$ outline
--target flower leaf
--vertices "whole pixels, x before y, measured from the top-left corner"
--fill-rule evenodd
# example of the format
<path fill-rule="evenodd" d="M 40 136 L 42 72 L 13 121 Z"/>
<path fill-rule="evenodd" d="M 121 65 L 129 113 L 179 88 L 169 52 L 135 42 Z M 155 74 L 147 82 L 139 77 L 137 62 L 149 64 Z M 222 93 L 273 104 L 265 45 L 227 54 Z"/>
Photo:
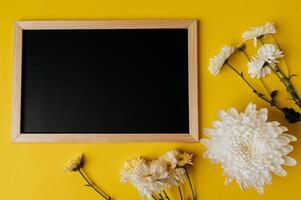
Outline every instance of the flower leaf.
<path fill-rule="evenodd" d="M 277 92 L 279 91 L 276 90 L 272 91 L 270 95 L 272 99 L 275 97 L 277 97 L 275 96 L 279 93 Z"/>
<path fill-rule="evenodd" d="M 293 108 L 284 107 L 282 110 L 284 111 L 285 117 L 290 123 L 295 123 L 299 121 L 300 121 L 301 114 L 293 109 Z"/>

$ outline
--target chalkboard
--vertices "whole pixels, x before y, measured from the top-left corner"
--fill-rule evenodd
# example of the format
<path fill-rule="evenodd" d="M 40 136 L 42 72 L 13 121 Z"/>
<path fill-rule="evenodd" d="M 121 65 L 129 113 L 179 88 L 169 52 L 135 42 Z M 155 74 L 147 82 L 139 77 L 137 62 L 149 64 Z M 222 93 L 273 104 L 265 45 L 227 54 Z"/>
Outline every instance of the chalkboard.
<path fill-rule="evenodd" d="M 40 137 L 52 135 L 71 138 L 76 135 L 84 136 L 99 135 L 121 139 L 122 135 L 132 137 L 142 135 L 152 135 L 158 138 L 163 134 L 172 136 L 181 135 L 190 135 L 190 114 L 189 75 L 189 29 L 184 27 L 155 27 L 151 28 L 140 26 L 136 26 L 132 28 L 108 28 L 70 27 L 64 29 L 57 27 L 47 29 L 39 28 L 26 29 L 26 25 L 22 30 L 22 41 L 20 57 L 20 82 L 19 135 Z"/>

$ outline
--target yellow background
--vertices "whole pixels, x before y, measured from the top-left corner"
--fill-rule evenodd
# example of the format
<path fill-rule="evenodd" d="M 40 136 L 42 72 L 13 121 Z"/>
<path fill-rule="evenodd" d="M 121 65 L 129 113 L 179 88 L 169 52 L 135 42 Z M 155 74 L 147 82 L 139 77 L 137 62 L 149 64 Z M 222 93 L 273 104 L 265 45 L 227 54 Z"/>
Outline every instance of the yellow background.
<path fill-rule="evenodd" d="M 83 186 L 84 182 L 78 174 L 63 173 L 64 164 L 82 151 L 86 154 L 87 161 L 85 169 L 92 179 L 117 200 L 130 200 L 139 199 L 137 192 L 131 185 L 124 185 L 119 182 L 119 170 L 124 160 L 140 155 L 153 158 L 173 148 L 188 151 L 195 153 L 195 164 L 191 169 L 193 180 L 199 200 L 216 200 L 221 199 L 234 200 L 238 199 L 251 200 L 257 200 L 261 199 L 270 200 L 285 199 L 296 200 L 301 198 L 301 164 L 294 167 L 286 167 L 289 175 L 285 178 L 273 176 L 273 185 L 265 187 L 265 195 L 258 195 L 252 190 L 245 192 L 241 192 L 237 184 L 233 183 L 225 187 L 223 183 L 222 170 L 220 166 L 211 164 L 200 156 L 206 149 L 200 144 L 184 144 L 180 143 L 168 144 L 11 144 L 11 115 L 13 40 L 13 24 L 15 20 L 72 19 L 131 19 L 194 18 L 199 20 L 200 27 L 199 31 L 200 89 L 200 122 L 201 128 L 210 127 L 212 121 L 216 119 L 218 110 L 234 106 L 241 111 L 251 101 L 255 103 L 260 107 L 267 106 L 252 93 L 230 70 L 225 68 L 219 76 L 215 77 L 209 74 L 207 69 L 209 57 L 218 52 L 221 46 L 227 43 L 232 44 L 238 43 L 242 32 L 251 26 L 270 21 L 275 22 L 280 30 L 277 36 L 285 51 L 292 71 L 297 74 L 301 75 L 301 1 L 295 0 L 255 0 L 251 1 L 235 0 L 219 1 L 213 0 L 80 0 L 0 0 L 0 169 L 0 199 L 7 200 L 64 200 L 101 199 L 96 193 Z M 270 120 L 278 120 L 283 124 L 289 127 L 289 132 L 301 138 L 301 125 L 290 125 L 284 120 L 279 112 L 270 108 Z M 294 144 L 295 150 L 291 155 L 301 163 L 301 139 Z M 237 55 L 232 62 L 246 69 L 245 59 Z M 294 82 L 301 94 L 301 77 L 296 77 Z M 276 79 L 269 78 L 274 87 L 282 87 L 276 83 Z M 281 100 L 282 105 L 288 104 L 289 100 Z M 283 98 L 287 96 L 282 89 Z"/>

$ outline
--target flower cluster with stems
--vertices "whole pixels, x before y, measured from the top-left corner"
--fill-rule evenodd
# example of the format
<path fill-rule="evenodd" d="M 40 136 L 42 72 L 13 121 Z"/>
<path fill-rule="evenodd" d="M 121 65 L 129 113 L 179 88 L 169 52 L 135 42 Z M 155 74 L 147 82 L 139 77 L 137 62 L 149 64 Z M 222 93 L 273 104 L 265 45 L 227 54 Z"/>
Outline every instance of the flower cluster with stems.
<path fill-rule="evenodd" d="M 106 194 L 102 191 L 90 180 L 86 174 L 83 169 L 84 165 L 84 155 L 82 154 L 80 155 L 66 164 L 65 169 L 66 172 L 78 172 L 82 177 L 85 180 L 86 184 L 84 185 L 91 188 L 96 192 L 103 198 L 107 200 L 112 200 L 112 198 L 108 195 Z"/>
<path fill-rule="evenodd" d="M 222 48 L 218 54 L 210 58 L 209 70 L 213 75 L 217 75 L 224 66 L 228 67 L 245 82 L 247 86 L 251 89 L 254 94 L 267 103 L 281 112 L 290 123 L 301 122 L 301 113 L 292 108 L 279 106 L 280 105 L 276 98 L 279 90 L 271 90 L 268 87 L 264 78 L 273 73 L 279 80 L 286 90 L 289 95 L 291 100 L 301 109 L 301 100 L 296 90 L 291 81 L 292 77 L 296 76 L 295 74 L 291 74 L 286 57 L 278 42 L 274 36 L 277 32 L 276 28 L 273 23 L 269 22 L 263 25 L 254 27 L 244 32 L 242 35 L 243 43 L 236 47 L 231 45 L 227 45 Z M 246 57 L 247 61 L 248 71 L 250 78 L 259 80 L 263 86 L 265 92 L 260 92 L 246 77 L 242 71 L 241 71 L 229 61 L 235 53 L 240 53 Z M 246 50 L 248 40 L 253 40 L 253 46 L 257 49 L 257 53 L 252 57 L 249 56 Z M 280 61 L 283 60 L 286 67 L 286 73 L 280 66 Z M 268 37 L 272 39 L 272 43 L 265 42 Z M 260 46 L 256 45 L 259 41 Z"/>
<path fill-rule="evenodd" d="M 191 192 L 191 196 L 192 200 L 197 200 L 195 195 L 190 177 L 187 168 L 188 165 L 192 165 L 192 158 L 193 154 L 187 153 L 183 153 L 176 150 L 171 150 L 157 159 L 151 160 L 147 160 L 141 157 L 137 157 L 129 160 L 124 163 L 120 172 L 121 182 L 126 183 L 131 183 L 135 187 L 136 187 L 141 196 L 142 197 L 146 197 L 150 200 L 171 200 L 166 190 L 173 187 L 177 187 L 179 192 L 179 199 L 184 200 L 182 189 L 182 185 L 188 180 Z"/>

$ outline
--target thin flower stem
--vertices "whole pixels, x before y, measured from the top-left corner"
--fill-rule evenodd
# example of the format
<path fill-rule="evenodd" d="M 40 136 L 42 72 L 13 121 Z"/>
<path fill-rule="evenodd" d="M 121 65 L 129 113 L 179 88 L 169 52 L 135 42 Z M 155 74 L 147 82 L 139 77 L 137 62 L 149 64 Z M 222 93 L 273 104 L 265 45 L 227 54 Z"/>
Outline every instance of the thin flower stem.
<path fill-rule="evenodd" d="M 295 104 L 299 106 L 300 109 L 301 107 L 301 100 L 299 96 L 296 92 L 295 89 L 291 83 L 288 77 L 287 78 L 279 68 L 278 66 L 274 67 L 276 68 L 276 70 L 273 68 L 268 64 L 268 67 L 272 70 L 275 75 L 276 73 L 276 75 L 284 85 L 289 93 L 290 93 L 291 96 L 295 102 Z M 281 75 L 281 77 L 278 73 L 278 71 Z"/>
<path fill-rule="evenodd" d="M 164 200 L 164 196 L 163 198 L 162 194 L 159 194 L 161 200 Z"/>
<path fill-rule="evenodd" d="M 301 107 L 301 100 L 294 88 L 291 82 L 290 81 L 290 76 L 287 77 L 277 65 L 275 71 L 268 63 L 268 65 L 270 68 L 277 76 L 284 85 L 285 86 L 287 90 L 290 94 L 295 102 L 295 104 L 299 106 L 300 109 Z M 264 44 L 264 43 L 262 39 L 259 39 L 259 40 L 263 46 Z M 281 76 L 277 73 L 278 71 L 281 75 Z"/>
<path fill-rule="evenodd" d="M 231 68 L 237 75 L 241 77 L 244 82 L 250 87 L 257 96 L 268 102 L 270 101 L 266 99 L 259 93 L 258 92 L 249 82 L 250 81 L 246 80 L 242 73 L 241 73 L 237 70 L 228 62 L 224 63 Z"/>
<path fill-rule="evenodd" d="M 154 200 L 158 200 L 157 199 L 152 193 L 152 197 Z"/>
<path fill-rule="evenodd" d="M 266 98 L 253 87 L 244 77 L 243 74 L 238 71 L 237 71 L 228 61 L 224 63 L 231 68 L 234 72 L 242 78 L 245 82 L 259 98 L 260 98 L 271 105 L 272 106 L 276 108 L 281 112 L 286 115 L 291 117 L 292 118 L 296 119 L 297 121 L 301 121 L 301 120 L 296 118 L 289 113 L 286 112 L 281 108 L 274 102 L 273 102 Z M 277 74 L 278 76 L 280 75 L 278 74 Z M 274 70 L 273 68 L 272 70 Z"/>
<path fill-rule="evenodd" d="M 263 79 L 260 78 L 260 82 L 261 82 L 268 95 L 270 95 L 270 91 L 265 83 Z"/>
<path fill-rule="evenodd" d="M 261 82 L 268 95 L 270 95 L 270 92 L 266 85 L 262 79 L 260 79 Z M 243 50 L 240 50 L 245 56 L 249 62 L 251 60 L 249 56 L 245 51 L 246 50 L 241 49 Z"/>
<path fill-rule="evenodd" d="M 246 54 L 245 50 L 240 51 L 245 55 L 249 62 L 251 59 L 247 53 Z"/>
<path fill-rule="evenodd" d="M 93 183 L 84 173 L 80 168 L 78 171 L 87 183 L 88 185 L 89 186 L 102 196 L 103 198 L 107 200 L 111 200 L 111 197 L 109 196 L 107 196 L 100 191 Z"/>
<path fill-rule="evenodd" d="M 285 54 L 283 57 L 286 65 L 288 76 L 289 77 L 291 77 L 290 71 L 287 60 Z M 274 41 L 279 49 L 280 50 L 283 52 L 283 51 L 278 42 L 273 34 L 271 35 Z"/>
<path fill-rule="evenodd" d="M 166 192 L 165 191 L 164 189 L 163 192 L 167 200 L 171 200 L 170 199 Z"/>
<path fill-rule="evenodd" d="M 181 187 L 180 186 L 178 187 L 180 198 L 182 200 L 183 200 L 182 192 L 181 191 Z"/>
<path fill-rule="evenodd" d="M 186 168 L 184 167 L 183 167 L 185 171 L 186 175 L 187 178 L 190 186 L 192 196 L 193 200 L 196 200 L 195 195 L 192 184 L 189 174 Z"/>

